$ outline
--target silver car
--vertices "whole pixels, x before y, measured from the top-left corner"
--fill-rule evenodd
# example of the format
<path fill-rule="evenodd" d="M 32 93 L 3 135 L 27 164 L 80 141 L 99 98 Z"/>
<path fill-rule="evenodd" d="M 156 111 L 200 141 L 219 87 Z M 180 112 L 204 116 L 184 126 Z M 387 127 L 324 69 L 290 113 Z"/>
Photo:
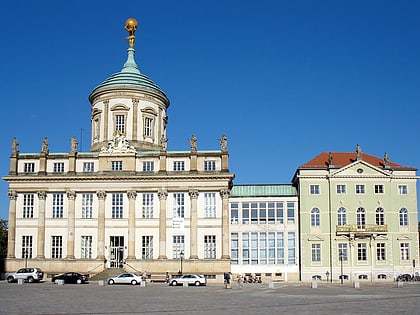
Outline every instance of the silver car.
<path fill-rule="evenodd" d="M 109 285 L 118 284 L 126 284 L 137 285 L 141 283 L 142 279 L 142 277 L 138 275 L 131 273 L 123 273 L 117 276 L 113 277 L 112 277 L 107 280 L 107 282 Z"/>
<path fill-rule="evenodd" d="M 205 277 L 201 275 L 191 274 L 187 274 L 185 275 L 177 276 L 170 279 L 169 281 L 169 285 L 175 286 L 179 285 L 183 285 L 185 283 L 189 285 L 193 285 L 197 286 L 206 285 L 207 282 Z"/>

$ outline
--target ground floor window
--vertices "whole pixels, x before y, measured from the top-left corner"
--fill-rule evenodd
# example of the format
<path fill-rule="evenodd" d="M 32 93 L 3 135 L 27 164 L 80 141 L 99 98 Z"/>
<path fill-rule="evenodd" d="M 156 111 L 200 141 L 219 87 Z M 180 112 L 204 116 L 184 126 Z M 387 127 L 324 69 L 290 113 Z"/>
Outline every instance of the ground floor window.
<path fill-rule="evenodd" d="M 142 255 L 142 259 L 153 259 L 153 236 L 142 236 L 142 249 L 141 247 Z"/>
<path fill-rule="evenodd" d="M 32 258 L 32 236 L 22 236 L 22 253 L 21 257 L 24 258 Z"/>
<path fill-rule="evenodd" d="M 51 258 L 56 259 L 61 259 L 62 257 L 62 236 L 52 236 L 51 243 Z"/>
<path fill-rule="evenodd" d="M 204 258 L 207 259 L 215 259 L 216 257 L 216 236 L 214 235 L 205 235 L 204 238 Z"/>
<path fill-rule="evenodd" d="M 176 259 L 180 259 L 182 254 L 182 256 L 185 255 L 185 247 L 184 249 L 185 237 L 182 235 L 174 235 L 173 238 L 173 258 Z"/>
<path fill-rule="evenodd" d="M 81 258 L 84 259 L 91 259 L 92 257 L 92 236 L 81 236 Z"/>

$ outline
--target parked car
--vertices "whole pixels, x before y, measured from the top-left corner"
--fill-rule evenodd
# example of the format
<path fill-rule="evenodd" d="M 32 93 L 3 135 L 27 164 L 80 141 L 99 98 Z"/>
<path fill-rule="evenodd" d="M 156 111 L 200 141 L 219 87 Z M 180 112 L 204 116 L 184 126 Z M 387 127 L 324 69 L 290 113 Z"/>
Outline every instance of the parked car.
<path fill-rule="evenodd" d="M 117 276 L 113 277 L 112 277 L 107 280 L 107 282 L 109 285 L 118 284 L 127 284 L 138 285 L 142 281 L 142 277 L 138 275 L 131 273 L 123 273 Z"/>
<path fill-rule="evenodd" d="M 170 279 L 169 281 L 169 285 L 173 286 L 182 285 L 186 283 L 189 285 L 193 285 L 197 286 L 206 285 L 207 281 L 205 277 L 201 275 L 191 274 L 187 274 L 185 275 L 177 276 Z"/>
<path fill-rule="evenodd" d="M 78 284 L 87 283 L 88 281 L 88 275 L 80 274 L 82 273 L 72 272 L 68 272 L 66 273 L 60 274 L 55 276 L 52 278 L 52 282 L 56 282 L 56 280 L 64 280 L 64 283 L 69 284 Z"/>
<path fill-rule="evenodd" d="M 40 268 L 22 268 L 17 271 L 13 273 L 8 274 L 6 278 L 7 282 L 11 283 L 16 281 L 17 283 L 18 279 L 22 279 L 30 283 L 34 282 L 38 282 L 42 280 L 43 278 L 44 273 L 42 272 Z"/>

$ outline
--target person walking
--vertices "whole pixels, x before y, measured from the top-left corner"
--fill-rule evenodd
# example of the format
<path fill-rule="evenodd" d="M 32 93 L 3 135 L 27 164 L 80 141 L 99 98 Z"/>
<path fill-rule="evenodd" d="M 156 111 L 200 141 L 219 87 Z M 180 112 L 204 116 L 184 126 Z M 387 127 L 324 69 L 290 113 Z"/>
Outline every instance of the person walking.
<path fill-rule="evenodd" d="M 239 275 L 238 280 L 238 284 L 240 289 L 241 288 L 242 290 L 243 286 L 243 280 L 242 275 Z"/>

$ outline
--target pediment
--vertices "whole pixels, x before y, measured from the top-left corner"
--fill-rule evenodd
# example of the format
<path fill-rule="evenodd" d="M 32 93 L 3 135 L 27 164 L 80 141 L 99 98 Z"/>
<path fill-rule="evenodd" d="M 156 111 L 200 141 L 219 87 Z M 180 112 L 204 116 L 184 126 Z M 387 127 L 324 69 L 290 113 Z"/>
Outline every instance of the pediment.
<path fill-rule="evenodd" d="M 123 104 L 116 104 L 112 106 L 110 110 L 113 111 L 129 111 L 130 109 L 127 105 Z"/>
<path fill-rule="evenodd" d="M 324 241 L 324 238 L 318 235 L 309 235 L 308 237 L 308 241 Z"/>
<path fill-rule="evenodd" d="M 334 171 L 330 176 L 333 177 L 373 177 L 371 176 L 378 177 L 390 177 L 391 173 L 387 170 L 381 169 L 366 162 L 362 160 L 358 160 L 353 163 L 341 168 Z"/>
<path fill-rule="evenodd" d="M 412 238 L 406 235 L 403 235 L 399 237 L 398 236 L 397 240 L 412 240 Z"/>

